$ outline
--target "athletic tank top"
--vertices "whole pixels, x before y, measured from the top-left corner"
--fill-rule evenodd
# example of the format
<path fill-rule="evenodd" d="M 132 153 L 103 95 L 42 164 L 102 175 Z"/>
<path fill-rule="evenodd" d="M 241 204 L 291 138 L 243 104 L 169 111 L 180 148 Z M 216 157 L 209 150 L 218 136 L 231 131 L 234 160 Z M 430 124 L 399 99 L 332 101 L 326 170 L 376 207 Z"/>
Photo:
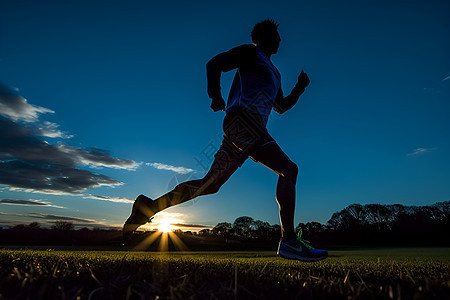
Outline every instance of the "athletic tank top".
<path fill-rule="evenodd" d="M 243 107 L 259 115 L 263 123 L 262 125 L 266 126 L 271 111 L 274 105 L 276 97 L 281 85 L 281 76 L 277 69 L 263 52 L 257 47 L 257 51 L 252 62 L 241 67 L 237 70 L 232 84 L 228 98 L 226 111 L 227 113 L 237 107 Z"/>

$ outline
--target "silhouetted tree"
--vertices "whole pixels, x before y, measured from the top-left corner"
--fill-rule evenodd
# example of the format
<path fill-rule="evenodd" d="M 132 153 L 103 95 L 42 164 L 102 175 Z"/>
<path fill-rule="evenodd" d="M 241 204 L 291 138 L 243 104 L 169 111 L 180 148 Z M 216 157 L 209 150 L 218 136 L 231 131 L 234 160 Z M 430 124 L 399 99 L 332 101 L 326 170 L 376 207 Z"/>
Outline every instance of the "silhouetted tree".
<path fill-rule="evenodd" d="M 271 240 L 276 241 L 280 239 L 281 237 L 281 226 L 277 224 L 273 224 L 271 227 Z"/>
<path fill-rule="evenodd" d="M 306 224 L 304 223 L 299 223 L 296 228 L 297 232 L 301 231 L 302 233 L 302 237 L 306 239 L 311 239 L 319 234 L 325 230 L 325 226 L 317 222 L 307 222 Z"/>
<path fill-rule="evenodd" d="M 341 231 L 350 229 L 352 224 L 354 224 L 354 219 L 352 215 L 346 210 L 342 210 L 342 211 L 334 213 L 333 214 L 331 218 L 328 222 L 328 227 L 332 230 Z"/>
<path fill-rule="evenodd" d="M 18 224 L 16 225 L 10 229 L 17 230 L 22 230 L 26 229 L 26 225 L 22 224 Z"/>
<path fill-rule="evenodd" d="M 33 222 L 26 226 L 27 228 L 28 229 L 34 230 L 39 229 L 40 229 L 40 224 L 37 222 Z"/>
<path fill-rule="evenodd" d="M 389 210 L 386 206 L 378 204 L 369 204 L 364 206 L 365 216 L 366 222 L 374 228 L 379 232 L 389 229 L 389 216 L 390 218 Z"/>
<path fill-rule="evenodd" d="M 231 233 L 232 227 L 231 223 L 225 222 L 220 222 L 222 223 L 218 223 L 212 230 L 212 233 L 215 235 L 223 237 L 228 237 Z"/>
<path fill-rule="evenodd" d="M 57 230 L 73 230 L 74 228 L 74 227 L 73 223 L 66 221 L 55 221 L 54 226 L 53 224 L 52 229 Z"/>
<path fill-rule="evenodd" d="M 210 236 L 211 234 L 211 230 L 209 229 L 203 229 L 199 231 L 198 234 L 200 236 Z"/>
<path fill-rule="evenodd" d="M 262 220 L 257 220 L 253 222 L 253 237 L 258 239 L 265 240 L 270 240 L 272 235 L 271 230 L 271 226 L 268 222 L 260 221 Z"/>
<path fill-rule="evenodd" d="M 250 217 L 246 216 L 241 216 L 243 217 L 239 217 L 234 221 L 233 226 L 234 233 L 238 236 L 245 238 L 247 238 L 251 237 L 251 233 L 252 227 L 254 224 L 254 219 Z"/>
<path fill-rule="evenodd" d="M 352 223 L 347 227 L 354 228 L 363 225 L 366 223 L 366 212 L 364 208 L 361 204 L 353 204 L 344 209 L 349 213 L 350 218 L 347 220 Z"/>

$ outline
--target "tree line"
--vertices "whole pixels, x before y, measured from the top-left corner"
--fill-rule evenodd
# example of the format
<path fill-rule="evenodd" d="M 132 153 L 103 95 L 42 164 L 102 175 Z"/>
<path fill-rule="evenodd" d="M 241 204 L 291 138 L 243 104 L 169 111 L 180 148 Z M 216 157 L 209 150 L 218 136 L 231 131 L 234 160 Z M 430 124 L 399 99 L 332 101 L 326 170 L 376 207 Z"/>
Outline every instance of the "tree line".
<path fill-rule="evenodd" d="M 315 245 L 363 245 L 384 246 L 388 245 L 431 246 L 450 246 L 448 235 L 450 228 L 450 201 L 445 201 L 426 206 L 407 206 L 399 204 L 388 205 L 374 204 L 353 204 L 334 214 L 326 224 L 315 222 L 299 223 L 295 229 L 302 232 L 302 237 Z M 61 220 L 54 223 L 51 229 L 41 228 L 39 223 L 35 222 L 26 225 L 20 224 L 8 229 L 0 230 L 0 244 L 13 243 L 44 244 L 48 243 L 97 244 L 121 244 L 121 231 L 117 229 L 106 230 L 99 228 L 92 230 L 84 228 L 75 231 L 73 223 Z M 224 240 L 227 244 L 236 241 L 242 243 L 248 242 L 263 245 L 274 245 L 279 241 L 281 228 L 279 224 L 272 224 L 246 216 L 240 216 L 233 223 L 225 222 L 220 222 L 211 229 L 204 229 L 197 232 L 184 232 L 176 229 L 175 234 L 182 236 L 191 236 L 211 241 Z"/>
<path fill-rule="evenodd" d="M 388 205 L 374 204 L 363 205 L 359 204 L 353 204 L 334 214 L 326 224 L 315 222 L 299 223 L 295 229 L 302 232 L 302 238 L 317 244 L 342 245 L 362 245 L 450 245 L 448 234 L 450 227 L 450 201 L 446 201 L 427 206 L 407 206 L 399 204 Z M 280 238 L 280 226 L 257 220 L 247 216 L 236 218 L 233 224 L 224 222 L 217 224 L 214 228 L 201 230 L 199 234 L 205 236 L 211 235 L 226 238 L 248 239 L 274 241 Z"/>

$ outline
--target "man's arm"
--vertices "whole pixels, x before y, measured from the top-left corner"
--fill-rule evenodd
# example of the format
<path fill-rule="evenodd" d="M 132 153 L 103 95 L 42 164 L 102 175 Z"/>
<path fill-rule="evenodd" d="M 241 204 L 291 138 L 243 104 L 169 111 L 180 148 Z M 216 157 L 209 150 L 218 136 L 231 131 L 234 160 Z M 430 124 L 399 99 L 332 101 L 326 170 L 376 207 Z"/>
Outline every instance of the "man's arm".
<path fill-rule="evenodd" d="M 220 83 L 221 72 L 226 72 L 242 66 L 250 62 L 253 57 L 256 53 L 256 47 L 253 45 L 243 45 L 234 48 L 226 52 L 221 53 L 212 58 L 207 64 L 207 87 L 208 95 L 212 100 L 211 108 L 215 111 L 225 110 L 225 102 L 222 97 Z"/>
<path fill-rule="evenodd" d="M 275 111 L 281 114 L 292 108 L 297 102 L 300 96 L 304 91 L 307 85 L 309 85 L 310 81 L 306 73 L 302 70 L 298 78 L 298 82 L 297 83 L 291 92 L 288 96 L 284 97 L 281 87 L 277 95 L 274 106 Z"/>

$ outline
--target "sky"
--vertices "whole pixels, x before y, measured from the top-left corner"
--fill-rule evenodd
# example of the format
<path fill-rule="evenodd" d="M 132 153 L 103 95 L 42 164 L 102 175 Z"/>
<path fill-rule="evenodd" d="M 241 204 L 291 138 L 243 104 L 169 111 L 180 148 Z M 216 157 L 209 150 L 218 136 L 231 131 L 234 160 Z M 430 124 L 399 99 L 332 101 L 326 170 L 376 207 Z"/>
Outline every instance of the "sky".
<path fill-rule="evenodd" d="M 427 205 L 450 200 L 450 1 L 81 1 L 0 1 L 0 200 L 0 227 L 37 222 L 47 226 L 58 220 L 71 221 L 78 227 L 121 227 L 128 216 L 134 199 L 141 193 L 156 199 L 184 180 L 200 178 L 205 174 L 221 141 L 223 112 L 212 112 L 206 90 L 206 64 L 213 56 L 239 45 L 251 43 L 250 32 L 257 22 L 270 18 L 278 22 L 282 40 L 278 53 L 270 58 L 281 74 L 283 92 L 288 95 L 302 69 L 312 81 L 295 107 L 281 116 L 272 111 L 267 128 L 280 146 L 299 167 L 295 223 L 312 221 L 326 223 L 334 213 L 353 203 Z M 205 196 L 166 210 L 158 215 L 186 230 L 197 230 L 245 216 L 279 225 L 275 190 L 278 175 L 249 159 L 216 194 Z M 226 98 L 235 70 L 222 74 L 222 91 Z"/>

